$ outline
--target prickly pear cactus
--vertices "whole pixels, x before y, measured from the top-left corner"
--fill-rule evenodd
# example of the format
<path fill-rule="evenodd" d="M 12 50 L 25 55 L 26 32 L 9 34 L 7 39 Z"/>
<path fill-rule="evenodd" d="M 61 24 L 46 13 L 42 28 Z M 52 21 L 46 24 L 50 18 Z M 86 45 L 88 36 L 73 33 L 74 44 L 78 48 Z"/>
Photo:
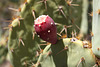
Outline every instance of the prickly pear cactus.
<path fill-rule="evenodd" d="M 58 44 L 53 45 L 51 44 L 46 47 L 43 52 L 42 54 L 41 52 L 41 54 L 38 61 L 36 65 L 36 67 L 40 66 L 41 67 L 48 67 L 46 66 L 51 67 L 92 67 L 94 66 L 96 62 L 95 57 L 93 54 L 91 49 L 89 48 L 84 48 L 84 43 L 82 41 L 78 40 L 75 38 L 66 38 L 62 40 L 58 40 L 60 41 L 56 43 Z"/>
<path fill-rule="evenodd" d="M 77 5 L 75 6 L 71 6 L 72 2 L 72 1 L 68 0 L 63 1 L 65 0 L 36 0 L 33 2 L 33 6 L 36 16 L 37 17 L 41 15 L 49 15 L 52 19 L 53 17 L 53 20 L 57 23 L 63 24 L 64 25 L 68 25 L 66 26 L 71 25 L 73 25 L 72 28 L 68 29 L 69 38 L 70 36 L 69 32 L 70 34 L 73 28 L 74 29 L 78 32 L 79 30 L 81 20 L 82 8 L 82 7 L 81 3 L 82 5 L 82 1 L 80 0 L 74 1 L 73 2 Z M 79 4 L 80 6 L 78 6 Z"/>
<path fill-rule="evenodd" d="M 24 5 L 22 7 L 20 12 L 20 16 L 13 21 L 12 24 L 10 25 L 9 42 L 8 43 L 9 44 L 9 55 L 10 55 L 11 62 L 14 67 L 91 67 L 94 66 L 96 62 L 95 56 L 93 55 L 90 47 L 89 48 L 87 44 L 84 46 L 84 43 L 81 41 L 75 38 L 65 38 L 64 40 L 63 37 L 61 36 L 62 32 L 65 30 L 65 33 L 64 34 L 66 33 L 66 37 L 67 37 L 67 33 L 68 33 L 68 37 L 71 37 L 70 35 L 72 31 L 72 29 L 76 29 L 76 32 L 77 32 L 77 28 L 79 32 L 80 29 L 79 29 L 79 25 L 81 24 L 79 23 L 81 21 L 81 9 L 78 11 L 79 8 L 81 8 L 81 3 L 83 2 L 81 0 L 78 0 L 76 1 L 80 6 L 75 8 L 76 10 L 74 11 L 74 8 L 72 7 L 73 4 L 72 4 L 72 1 L 69 0 L 29 0 L 25 2 Z M 57 33 L 52 33 L 51 35 L 49 35 L 48 36 L 46 35 L 45 37 L 47 37 L 50 38 L 50 41 L 44 39 L 44 37 L 41 35 L 41 32 L 38 31 L 39 30 L 39 27 L 42 27 L 40 26 L 42 22 L 33 21 L 36 19 L 36 17 L 39 17 L 40 15 L 49 15 L 53 19 L 52 22 L 54 23 L 55 21 L 57 25 Z M 39 48 L 38 48 L 38 45 L 40 44 L 40 41 L 43 41 L 40 38 L 42 38 L 44 40 L 48 42 L 53 43 L 47 46 L 46 46 L 46 48 L 42 51 L 40 53 L 37 53 L 40 54 L 39 59 L 36 57 L 36 50 L 39 49 L 41 50 L 40 45 Z M 48 27 L 52 25 L 53 24 L 47 21 L 45 21 L 48 22 L 49 25 L 47 25 Z M 47 30 L 49 33 L 50 31 L 48 31 L 48 29 L 46 29 L 47 27 L 46 26 L 44 26 L 44 30 Z M 56 36 L 57 34 L 60 35 L 57 37 L 58 38 L 58 41 L 57 41 Z M 54 29 L 55 31 L 54 32 L 56 32 L 56 27 L 54 26 Z M 72 27 L 72 28 L 68 29 L 68 32 L 67 32 L 67 29 L 66 28 Z M 51 26 L 50 29 L 52 29 L 51 32 L 53 31 L 53 28 Z M 54 37 L 55 40 L 52 39 L 51 36 Z M 38 26 L 38 28 L 36 28 L 36 24 L 39 24 L 37 25 Z M 34 34 L 36 34 L 36 31 L 38 35 L 36 35 L 34 36 Z M 37 37 L 38 35 L 40 35 L 40 38 Z M 60 34 L 58 34 L 58 32 L 60 32 Z M 51 40 L 53 40 L 53 42 L 51 42 Z M 75 22 L 78 22 L 78 23 L 75 23 Z M 35 25 L 35 27 L 32 26 Z M 69 26 L 69 25 L 72 25 L 72 26 Z M 64 29 L 61 31 L 61 29 Z M 62 38 L 59 38 L 59 36 Z M 57 42 L 54 42 L 54 41 L 57 41 Z"/>
<path fill-rule="evenodd" d="M 27 63 L 34 62 L 36 61 L 36 58 L 33 59 L 34 56 L 35 58 L 36 52 L 37 47 L 36 47 L 39 41 L 39 38 L 38 40 L 36 35 L 34 39 L 33 38 L 33 25 L 34 19 L 32 15 L 32 8 L 30 7 L 32 3 L 31 2 L 27 2 L 27 4 L 26 2 L 21 10 L 21 13 L 20 18 L 15 19 L 12 23 L 10 29 L 8 47 L 9 49 L 9 53 L 12 65 L 15 67 L 23 67 L 31 65 Z"/>
<path fill-rule="evenodd" d="M 100 44 L 99 46 L 100 42 L 100 37 L 99 39 L 100 30 L 99 32 L 100 26 L 100 17 L 99 19 L 100 15 L 100 6 L 98 6 L 100 3 L 100 1 L 98 0 L 93 0 L 93 5 L 94 3 L 93 8 L 93 18 L 92 29 L 93 33 L 92 42 L 92 47 L 93 45 L 92 49 L 94 54 L 99 58 L 100 58 Z"/>

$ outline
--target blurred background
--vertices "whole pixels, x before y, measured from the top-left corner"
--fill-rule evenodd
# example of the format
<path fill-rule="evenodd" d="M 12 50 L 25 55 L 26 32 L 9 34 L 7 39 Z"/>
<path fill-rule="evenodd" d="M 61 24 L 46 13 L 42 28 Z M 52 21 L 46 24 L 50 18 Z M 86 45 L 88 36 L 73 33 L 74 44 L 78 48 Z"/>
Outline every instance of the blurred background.
<path fill-rule="evenodd" d="M 24 0 L 0 0 L 0 67 L 12 67 L 9 62 L 8 51 L 8 46 L 7 46 L 9 31 L 9 27 L 8 26 L 11 22 L 13 18 L 17 16 L 17 15 L 16 11 L 10 10 L 11 8 L 18 9 L 19 9 L 20 5 L 21 4 L 22 4 Z"/>

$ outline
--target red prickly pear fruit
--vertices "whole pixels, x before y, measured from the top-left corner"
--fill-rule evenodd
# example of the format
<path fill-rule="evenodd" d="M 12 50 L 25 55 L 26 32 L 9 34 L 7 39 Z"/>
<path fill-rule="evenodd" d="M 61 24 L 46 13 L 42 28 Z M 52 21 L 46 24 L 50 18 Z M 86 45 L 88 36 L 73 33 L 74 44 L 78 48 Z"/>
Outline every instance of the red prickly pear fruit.
<path fill-rule="evenodd" d="M 42 15 L 38 17 L 34 22 L 34 27 L 36 32 L 39 36 L 40 38 L 46 41 L 52 43 L 50 44 L 55 44 L 57 41 L 57 29 L 55 24 L 52 18 L 47 15 Z"/>

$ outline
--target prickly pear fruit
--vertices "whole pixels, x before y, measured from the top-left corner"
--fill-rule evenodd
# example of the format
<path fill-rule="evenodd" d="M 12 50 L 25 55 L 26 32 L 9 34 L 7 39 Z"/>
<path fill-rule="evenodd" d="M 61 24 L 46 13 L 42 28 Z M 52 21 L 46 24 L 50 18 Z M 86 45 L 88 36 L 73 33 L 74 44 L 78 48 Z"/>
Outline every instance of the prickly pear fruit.
<path fill-rule="evenodd" d="M 34 22 L 34 25 L 36 33 L 38 34 L 40 38 L 44 40 L 53 44 L 55 44 L 57 41 L 57 29 L 55 24 L 52 18 L 47 15 L 43 15 L 39 16 Z"/>

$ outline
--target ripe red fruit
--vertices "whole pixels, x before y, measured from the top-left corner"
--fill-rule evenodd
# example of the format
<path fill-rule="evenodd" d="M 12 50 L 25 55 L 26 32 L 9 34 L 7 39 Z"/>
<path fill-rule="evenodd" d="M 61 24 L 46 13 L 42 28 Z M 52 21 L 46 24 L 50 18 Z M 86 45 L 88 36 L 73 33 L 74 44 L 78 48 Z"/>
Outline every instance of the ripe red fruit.
<path fill-rule="evenodd" d="M 42 15 L 40 16 L 35 20 L 34 25 L 36 33 L 38 34 L 40 38 L 44 40 L 53 44 L 55 44 L 57 41 L 57 29 L 55 24 L 52 18 L 47 15 Z"/>

